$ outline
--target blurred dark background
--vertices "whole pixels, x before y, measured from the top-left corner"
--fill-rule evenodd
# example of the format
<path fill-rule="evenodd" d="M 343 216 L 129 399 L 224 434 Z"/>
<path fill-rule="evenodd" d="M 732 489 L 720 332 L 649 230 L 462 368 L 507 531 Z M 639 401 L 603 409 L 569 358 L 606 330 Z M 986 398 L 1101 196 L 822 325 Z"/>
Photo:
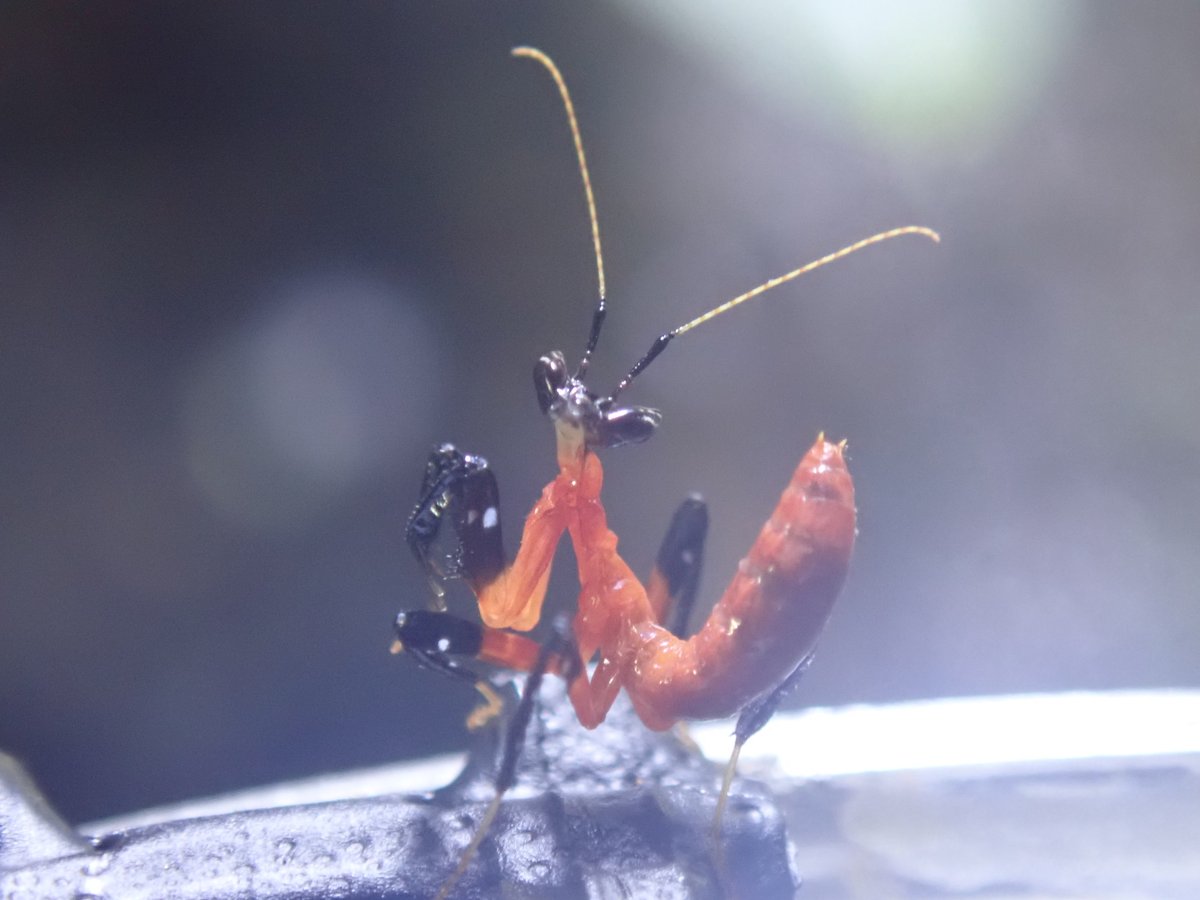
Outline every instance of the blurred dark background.
<path fill-rule="evenodd" d="M 672 508 L 691 489 L 705 492 L 715 514 L 703 597 L 715 599 L 816 431 L 849 438 L 862 518 L 855 568 L 797 704 L 831 704 L 984 693 L 1200 683 L 1200 302 L 1200 4 L 1025 2 L 639 4 L 600 5 L 521 4 L 5 2 L 0 13 L 0 747 L 23 758 L 58 807 L 74 822 L 263 782 L 462 747 L 471 693 L 386 653 L 395 611 L 425 603 L 425 583 L 401 538 L 429 446 L 445 439 L 487 456 L 500 475 L 510 552 L 526 509 L 554 470 L 552 433 L 536 409 L 529 372 L 539 352 L 581 349 L 596 288 L 586 216 L 562 110 L 546 73 L 508 50 L 528 42 L 554 55 L 573 89 L 596 182 L 612 308 L 594 373 L 607 388 L 660 332 L 768 278 L 877 230 L 914 222 L 940 229 L 944 244 L 898 239 L 781 289 L 677 342 L 628 396 L 663 409 L 666 423 L 652 443 L 607 454 L 607 505 L 629 561 L 645 572 Z M 575 602 L 569 551 L 551 593 L 560 608 Z"/>

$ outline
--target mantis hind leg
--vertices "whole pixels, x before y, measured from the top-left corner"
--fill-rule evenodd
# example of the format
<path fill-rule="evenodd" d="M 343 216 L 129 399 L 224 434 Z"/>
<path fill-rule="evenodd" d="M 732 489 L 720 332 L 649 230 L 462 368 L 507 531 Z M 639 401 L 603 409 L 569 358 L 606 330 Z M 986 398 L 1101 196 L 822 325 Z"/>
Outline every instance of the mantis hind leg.
<path fill-rule="evenodd" d="M 810 652 L 778 686 L 746 705 L 739 715 L 735 729 L 735 744 L 726 767 L 712 827 L 714 837 L 719 835 L 722 820 L 741 750 L 747 740 L 764 727 L 776 711 L 782 699 L 797 685 L 812 662 L 813 656 Z"/>

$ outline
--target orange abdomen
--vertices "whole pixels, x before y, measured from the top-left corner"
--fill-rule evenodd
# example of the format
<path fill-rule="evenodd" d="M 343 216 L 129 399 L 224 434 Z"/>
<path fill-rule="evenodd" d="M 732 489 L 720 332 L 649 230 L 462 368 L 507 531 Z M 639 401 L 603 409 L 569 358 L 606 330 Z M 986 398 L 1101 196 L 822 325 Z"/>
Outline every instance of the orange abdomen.
<path fill-rule="evenodd" d="M 736 713 L 752 699 L 777 686 L 813 650 L 845 578 L 856 532 L 853 484 L 843 458 L 842 445 L 825 441 L 822 435 L 801 460 L 774 511 L 700 632 L 683 642 L 655 623 L 636 624 L 638 650 L 630 661 L 622 679 L 642 720 L 651 728 L 664 729 L 680 719 L 720 718 Z"/>

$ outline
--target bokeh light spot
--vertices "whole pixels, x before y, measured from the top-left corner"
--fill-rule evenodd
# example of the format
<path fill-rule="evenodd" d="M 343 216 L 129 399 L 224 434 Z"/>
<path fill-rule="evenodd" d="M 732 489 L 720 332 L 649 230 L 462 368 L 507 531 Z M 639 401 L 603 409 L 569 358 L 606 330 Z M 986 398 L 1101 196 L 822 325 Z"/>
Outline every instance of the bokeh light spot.
<path fill-rule="evenodd" d="M 675 40 L 701 49 L 744 85 L 791 110 L 810 113 L 815 106 L 829 119 L 849 120 L 887 145 L 918 149 L 965 142 L 974 147 L 1007 122 L 1017 104 L 1043 83 L 1047 70 L 1063 53 L 1079 8 L 1073 0 L 985 0 L 965 4 L 950 0 L 916 0 L 901 4 L 872 0 L 822 0 L 803 3 L 775 0 L 730 4 L 662 0 L 652 4 L 632 3 L 628 6 Z"/>
<path fill-rule="evenodd" d="M 299 524 L 341 492 L 379 473 L 383 465 L 408 453 L 407 435 L 424 433 L 439 397 L 430 330 L 413 305 L 394 288 L 357 275 L 323 275 L 293 282 L 265 304 L 263 312 L 218 343 L 196 369 L 186 388 L 185 430 L 189 463 L 195 483 L 211 506 L 233 520 L 255 529 L 276 530 Z"/>

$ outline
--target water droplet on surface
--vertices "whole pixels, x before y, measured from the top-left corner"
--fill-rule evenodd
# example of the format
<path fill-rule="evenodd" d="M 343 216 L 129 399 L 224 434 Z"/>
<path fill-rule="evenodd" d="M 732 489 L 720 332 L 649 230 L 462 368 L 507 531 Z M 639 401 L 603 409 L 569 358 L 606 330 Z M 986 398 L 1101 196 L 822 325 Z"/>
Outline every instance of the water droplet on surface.
<path fill-rule="evenodd" d="M 82 874 L 88 877 L 101 875 L 107 870 L 111 863 L 112 859 L 112 854 L 103 854 L 88 858 L 82 867 Z"/>
<path fill-rule="evenodd" d="M 279 864 L 286 864 L 291 861 L 296 847 L 295 841 L 284 839 L 277 842 L 275 846 L 275 861 Z"/>
<path fill-rule="evenodd" d="M 235 876 L 242 882 L 249 882 L 252 877 L 257 873 L 257 867 L 248 863 L 242 863 L 235 867 Z"/>
<path fill-rule="evenodd" d="M 757 804 L 749 803 L 731 804 L 731 811 L 745 822 L 753 824 L 760 824 L 763 820 L 763 813 L 761 809 Z"/>

